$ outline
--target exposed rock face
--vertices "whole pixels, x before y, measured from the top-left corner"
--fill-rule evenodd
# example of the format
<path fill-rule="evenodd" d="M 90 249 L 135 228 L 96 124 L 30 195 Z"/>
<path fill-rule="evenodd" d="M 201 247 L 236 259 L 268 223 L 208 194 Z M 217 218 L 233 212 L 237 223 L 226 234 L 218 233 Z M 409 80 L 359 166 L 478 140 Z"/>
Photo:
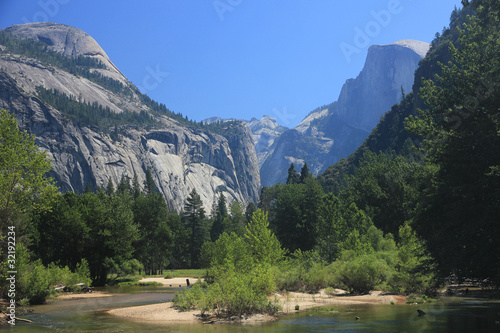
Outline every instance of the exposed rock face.
<path fill-rule="evenodd" d="M 157 187 L 173 209 L 181 210 L 188 195 L 193 188 L 197 190 L 207 210 L 211 208 L 218 191 L 223 191 L 228 200 L 237 200 L 244 203 L 257 200 L 260 186 L 260 180 L 257 159 L 250 131 L 244 124 L 237 125 L 221 135 L 204 130 L 189 128 L 166 116 L 154 115 L 158 124 L 153 131 L 137 125 L 120 125 L 118 140 L 113 140 L 107 131 L 91 126 L 78 126 L 65 115 L 36 96 L 36 86 L 42 86 L 48 89 L 55 89 L 78 100 L 107 106 L 114 112 L 150 110 L 139 98 L 140 92 L 119 72 L 96 42 L 89 36 L 80 30 L 67 26 L 48 23 L 15 26 L 0 31 L 9 33 L 18 39 L 35 39 L 46 44 L 55 51 L 74 57 L 81 55 L 99 58 L 106 68 L 100 70 L 103 74 L 121 82 L 133 91 L 131 95 L 124 96 L 112 92 L 93 82 L 55 67 L 41 64 L 38 60 L 4 52 L 0 52 L 0 108 L 8 109 L 15 114 L 21 127 L 36 135 L 36 143 L 46 150 L 53 163 L 52 174 L 62 191 L 83 191 L 87 183 L 94 187 L 105 187 L 110 179 L 116 185 L 124 174 L 132 178 L 135 172 L 142 185 L 147 168 L 151 169 Z"/>
<path fill-rule="evenodd" d="M 347 80 L 342 89 L 335 107 L 334 113 L 351 126 L 370 132 L 378 123 L 382 114 L 389 110 L 392 105 L 400 101 L 402 97 L 402 89 L 406 92 L 412 91 L 415 71 L 418 67 L 418 63 L 425 55 L 429 48 L 429 44 L 423 42 L 404 40 L 388 45 L 373 45 L 369 49 L 364 68 L 356 79 Z"/>
<path fill-rule="evenodd" d="M 276 120 L 269 116 L 265 115 L 260 119 L 253 118 L 249 121 L 247 121 L 252 133 L 259 166 L 261 166 L 267 158 L 272 152 L 271 148 L 276 138 L 280 136 L 287 128 L 283 126 L 277 124 Z"/>
<path fill-rule="evenodd" d="M 311 171 L 315 175 L 323 171 L 330 165 L 353 152 L 363 141 L 377 124 L 383 114 L 389 110 L 392 105 L 399 102 L 402 97 L 402 91 L 411 92 L 415 73 L 419 60 L 425 55 L 429 48 L 429 44 L 422 42 L 410 40 L 404 40 L 388 45 L 374 45 L 369 49 L 364 68 L 357 78 L 347 80 L 342 89 L 337 101 L 324 108 L 320 108 L 312 112 L 298 125 L 293 129 L 287 131 L 277 138 L 270 149 L 271 153 L 261 166 L 261 177 L 262 185 L 269 186 L 286 180 L 287 171 L 291 163 L 295 164 L 299 168 L 306 161 Z"/>
<path fill-rule="evenodd" d="M 19 39 L 30 39 L 42 42 L 47 45 L 49 50 L 64 54 L 65 56 L 74 57 L 81 55 L 97 59 L 105 65 L 106 69 L 107 75 L 118 80 L 122 80 L 127 81 L 123 75 L 111 61 L 105 52 L 91 36 L 76 28 L 65 25 L 53 23 L 29 23 L 12 26 L 2 30 L 8 33 L 13 37 Z"/>

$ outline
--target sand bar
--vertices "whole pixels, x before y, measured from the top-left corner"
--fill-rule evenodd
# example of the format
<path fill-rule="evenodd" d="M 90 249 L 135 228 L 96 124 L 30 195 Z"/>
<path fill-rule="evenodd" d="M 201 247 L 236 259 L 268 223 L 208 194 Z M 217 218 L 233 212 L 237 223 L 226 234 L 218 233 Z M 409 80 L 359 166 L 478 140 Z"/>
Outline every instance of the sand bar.
<path fill-rule="evenodd" d="M 339 293 L 335 295 L 327 295 L 322 291 L 316 294 L 299 293 L 277 294 L 269 298 L 273 301 L 276 296 L 282 307 L 282 314 L 292 313 L 296 312 L 295 305 L 299 306 L 300 311 L 316 307 L 333 305 L 364 304 L 368 303 L 375 304 L 389 304 L 391 303 L 398 304 L 406 302 L 406 297 L 398 295 L 386 294 L 376 290 L 368 295 L 355 296 L 343 295 L 339 289 Z M 194 311 L 180 312 L 174 308 L 172 302 L 124 308 L 115 309 L 107 311 L 111 315 L 136 321 L 145 322 L 186 323 L 201 323 L 201 314 L 200 310 Z M 254 315 L 244 319 L 245 323 L 259 322 L 276 320 L 276 317 L 264 315 Z"/>

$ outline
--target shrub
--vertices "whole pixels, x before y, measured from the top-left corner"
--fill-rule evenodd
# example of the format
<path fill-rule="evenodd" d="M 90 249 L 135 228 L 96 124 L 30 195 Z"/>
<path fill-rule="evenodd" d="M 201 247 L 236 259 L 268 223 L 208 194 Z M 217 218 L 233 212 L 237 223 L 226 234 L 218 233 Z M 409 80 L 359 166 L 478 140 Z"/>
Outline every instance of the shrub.
<path fill-rule="evenodd" d="M 382 282 L 386 281 L 389 270 L 387 263 L 383 260 L 379 259 L 376 255 L 371 254 L 357 257 L 349 261 L 337 261 L 332 265 L 336 272 L 336 277 L 337 281 L 347 288 L 350 293 L 355 294 L 364 294 L 369 292 Z"/>
<path fill-rule="evenodd" d="M 324 292 L 329 296 L 331 296 L 335 295 L 335 289 L 332 287 L 329 287 L 325 288 Z"/>
<path fill-rule="evenodd" d="M 400 227 L 399 232 L 400 241 L 398 245 L 397 254 L 397 259 L 395 262 L 395 272 L 389 282 L 392 289 L 397 292 L 405 294 L 418 293 L 431 293 L 436 289 L 435 268 L 434 260 L 430 256 L 427 250 L 425 243 L 420 239 L 409 225 L 406 224 Z"/>
<path fill-rule="evenodd" d="M 192 287 L 176 294 L 172 301 L 175 307 L 181 311 L 185 311 L 192 310 L 198 307 L 198 306 L 204 299 L 204 293 L 199 283 L 195 283 Z"/>
<path fill-rule="evenodd" d="M 78 283 L 82 283 L 90 285 L 90 275 L 86 261 L 84 259 L 78 266 L 74 273 L 66 266 L 62 268 L 52 263 L 45 267 L 40 260 L 34 261 L 30 261 L 29 253 L 22 243 L 18 243 L 16 250 L 16 258 L 17 270 L 24 273 L 17 275 L 16 286 L 16 298 L 32 305 L 45 303 L 47 297 L 56 291 L 49 289 L 50 285 L 63 284 L 75 290 L 79 290 L 79 288 L 75 288 Z"/>
<path fill-rule="evenodd" d="M 283 261 L 275 273 L 277 286 L 279 290 L 296 291 L 301 291 L 316 292 L 321 289 L 333 284 L 334 282 L 331 268 L 319 260 L 317 253 L 311 252 L 304 252 L 298 251 L 289 258 Z"/>

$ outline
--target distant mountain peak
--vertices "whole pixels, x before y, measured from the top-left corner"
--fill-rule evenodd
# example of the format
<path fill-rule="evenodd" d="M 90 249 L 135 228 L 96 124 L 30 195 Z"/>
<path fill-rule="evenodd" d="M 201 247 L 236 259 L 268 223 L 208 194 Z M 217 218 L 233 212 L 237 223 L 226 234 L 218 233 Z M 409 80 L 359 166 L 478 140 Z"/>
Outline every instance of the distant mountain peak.
<path fill-rule="evenodd" d="M 409 48 L 419 55 L 422 59 L 426 55 L 430 48 L 430 44 L 428 43 L 416 40 L 408 39 L 404 39 L 388 45 L 397 45 Z"/>
<path fill-rule="evenodd" d="M 401 100 L 404 91 L 411 91 L 414 82 L 415 74 L 419 62 L 429 49 L 429 43 L 406 39 L 391 44 L 370 46 L 363 69 L 356 78 L 346 80 L 339 95 L 337 101 L 313 111 L 298 125 L 294 129 L 288 130 L 273 139 L 273 144 L 265 153 L 264 158 L 260 160 L 261 181 L 263 186 L 270 186 L 286 180 L 287 171 L 291 162 L 301 165 L 301 161 L 307 162 L 312 174 L 316 174 L 343 157 L 347 157 L 363 142 L 372 130 L 379 122 L 384 113 Z"/>
<path fill-rule="evenodd" d="M 69 57 L 73 57 L 84 56 L 94 58 L 98 60 L 109 70 L 123 75 L 111 61 L 106 53 L 96 41 L 88 34 L 77 28 L 62 24 L 46 22 L 40 23 L 30 23 L 15 25 L 11 26 L 0 31 L 8 34 L 14 38 L 19 39 L 29 39 L 41 42 L 47 45 L 49 50 L 57 52 Z"/>

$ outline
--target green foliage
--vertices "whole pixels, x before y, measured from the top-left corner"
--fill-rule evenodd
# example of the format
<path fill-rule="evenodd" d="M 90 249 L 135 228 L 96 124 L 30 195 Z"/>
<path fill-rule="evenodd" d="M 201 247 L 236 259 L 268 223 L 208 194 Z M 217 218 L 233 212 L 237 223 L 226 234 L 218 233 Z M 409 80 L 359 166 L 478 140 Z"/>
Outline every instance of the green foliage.
<path fill-rule="evenodd" d="M 218 316 L 240 316 L 245 314 L 262 313 L 266 313 L 275 314 L 280 308 L 268 300 L 266 294 L 263 290 L 266 290 L 270 280 L 274 279 L 268 273 L 257 270 L 249 274 L 238 274 L 233 271 L 227 272 L 223 279 L 217 281 L 211 284 L 204 290 L 197 283 L 191 288 L 177 294 L 173 300 L 174 306 L 183 311 L 198 308 L 202 310 L 202 313 L 211 312 Z"/>
<path fill-rule="evenodd" d="M 173 230 L 177 229 L 180 223 L 179 215 L 169 211 L 166 203 L 162 195 L 155 190 L 154 182 L 148 181 L 152 176 L 146 176 L 144 192 L 137 195 L 134 200 L 129 193 L 129 200 L 133 200 L 132 207 L 135 222 L 138 227 L 140 236 L 135 246 L 135 257 L 141 262 L 146 273 L 151 274 L 155 274 L 168 266 L 173 252 L 174 240 L 175 236 Z"/>
<path fill-rule="evenodd" d="M 317 253 L 312 251 L 303 252 L 299 250 L 287 258 L 276 267 L 276 280 L 277 288 L 281 290 L 291 291 L 312 292 L 316 292 L 321 289 L 331 285 L 334 283 L 333 276 L 333 272 L 326 262 L 321 261 Z"/>
<path fill-rule="evenodd" d="M 221 192 L 219 195 L 218 201 L 215 210 L 215 214 L 210 232 L 210 234 L 212 241 L 216 241 L 224 230 L 224 223 L 228 216 L 227 206 L 224 194 Z"/>
<path fill-rule="evenodd" d="M 37 86 L 37 91 L 38 97 L 61 112 L 69 117 L 81 126 L 95 126 L 100 128 L 106 130 L 113 126 L 115 130 L 115 139 L 119 137 L 117 135 L 118 130 L 117 126 L 126 125 L 153 126 L 158 123 L 150 114 L 144 111 L 136 112 L 126 111 L 119 113 L 112 111 L 108 106 L 104 107 L 96 102 L 92 103 L 78 100 L 72 95 L 69 96 L 54 89 L 48 90 L 41 86 Z"/>
<path fill-rule="evenodd" d="M 193 310 L 200 307 L 200 302 L 205 298 L 205 292 L 202 288 L 200 283 L 195 283 L 191 288 L 183 292 L 177 294 L 172 300 L 173 303 L 176 308 L 181 311 L 186 311 Z"/>
<path fill-rule="evenodd" d="M 354 175 L 348 178 L 349 186 L 341 193 L 341 197 L 346 201 L 355 203 L 369 215 L 375 225 L 385 232 L 397 235 L 399 227 L 415 216 L 417 205 L 420 199 L 420 193 L 429 185 L 432 174 L 432 168 L 408 160 L 400 156 L 392 157 L 383 153 L 375 154 L 367 151 Z"/>
<path fill-rule="evenodd" d="M 204 242 L 209 240 L 209 231 L 205 215 L 205 210 L 203 207 L 201 199 L 198 193 L 193 189 L 186 201 L 183 215 L 185 224 L 188 230 L 189 236 L 188 234 L 189 243 L 188 247 L 190 263 L 190 268 L 199 267 L 200 263 L 200 255 L 202 246 Z"/>
<path fill-rule="evenodd" d="M 499 252 L 500 227 L 497 222 L 500 215 L 499 199 L 500 176 L 497 171 L 500 164 L 498 149 L 500 145 L 500 121 L 498 115 L 500 57 L 498 51 L 500 44 L 500 15 L 497 1 L 477 0 L 469 3 L 476 15 L 467 17 L 464 24 L 460 23 L 455 30 L 458 39 L 441 46 L 448 49 L 449 61 L 438 63 L 439 69 L 423 83 L 420 95 L 425 103 L 417 116 L 409 118 L 407 124 L 409 130 L 424 137 L 424 145 L 429 163 L 435 164 L 437 168 L 433 187 L 429 187 L 414 223 L 415 230 L 428 242 L 429 247 L 439 264 L 441 272 L 446 275 L 453 273 L 458 275 L 486 279 L 500 285 Z"/>
<path fill-rule="evenodd" d="M 357 257 L 366 254 L 373 253 L 373 249 L 370 243 L 362 241 L 359 231 L 356 229 L 354 229 L 341 244 L 340 247 L 342 252 L 347 253 L 352 257 Z"/>
<path fill-rule="evenodd" d="M 226 218 L 224 222 L 225 230 L 230 233 L 233 232 L 239 236 L 243 236 L 245 232 L 245 227 L 247 223 L 246 217 L 244 211 L 244 207 L 241 203 L 237 201 L 233 201 L 230 205 L 230 216 Z"/>
<path fill-rule="evenodd" d="M 306 177 L 304 184 L 279 184 L 269 188 L 263 189 L 263 194 L 259 203 L 259 207 L 265 211 L 269 212 L 269 220 L 271 228 L 284 248 L 291 252 L 293 252 L 298 249 L 305 251 L 313 249 L 315 245 L 316 233 L 316 228 L 319 218 L 319 209 L 323 192 L 321 187 L 313 177 Z"/>
<path fill-rule="evenodd" d="M 289 169 L 288 170 L 288 175 L 287 179 L 286 184 L 298 184 L 299 182 L 300 176 L 297 172 L 293 163 L 292 163 Z"/>
<path fill-rule="evenodd" d="M 250 255 L 250 250 L 242 237 L 240 237 L 233 233 L 229 234 L 223 233 L 216 242 L 207 244 L 213 244 L 209 249 L 205 246 L 202 248 L 206 251 L 208 250 L 211 252 L 202 254 L 203 257 L 209 257 L 210 266 L 207 275 L 209 281 L 214 281 L 220 279 L 228 270 L 232 269 L 243 273 L 248 272 L 252 265 L 252 259 Z"/>
<path fill-rule="evenodd" d="M 34 136 L 18 129 L 17 122 L 13 115 L 2 109 L 0 113 L 0 232 L 5 236 L 7 227 L 16 225 L 22 216 L 33 211 L 48 209 L 56 193 L 56 189 L 51 178 L 47 177 L 46 173 L 51 170 L 51 164 L 45 152 L 40 151 L 34 140 Z M 18 238 L 23 230 L 16 229 Z"/>
<path fill-rule="evenodd" d="M 39 304 L 43 304 L 50 295 L 54 294 L 55 290 L 50 288 L 51 285 L 62 285 L 66 286 L 71 290 L 81 290 L 75 285 L 82 283 L 89 286 L 91 282 L 89 269 L 86 261 L 82 260 L 77 266 L 76 270 L 73 273 L 67 266 L 60 267 L 53 263 L 49 264 L 48 267 L 44 266 L 40 260 L 31 261 L 29 252 L 23 244 L 19 243 L 16 248 L 16 270 L 23 273 L 16 275 L 16 299 L 21 300 L 26 299 L 30 305 Z"/>
<path fill-rule="evenodd" d="M 194 307 L 200 308 L 203 313 L 212 312 L 219 316 L 230 316 L 264 312 L 275 313 L 278 309 L 277 305 L 270 302 L 267 298 L 276 288 L 276 282 L 275 271 L 271 265 L 278 262 L 283 255 L 283 251 L 275 236 L 268 228 L 267 214 L 258 209 L 254 214 L 252 220 L 247 226 L 245 235 L 241 237 L 234 233 L 229 234 L 225 232 L 214 242 L 208 242 L 203 245 L 202 258 L 207 262 L 211 262 L 207 274 L 206 279 L 209 284 L 203 292 L 194 288 L 184 291 L 176 296 L 174 303 L 179 309 L 190 309 Z"/>
<path fill-rule="evenodd" d="M 415 114 L 415 94 L 412 92 L 407 94 L 400 104 L 396 104 L 384 115 L 379 123 L 372 131 L 363 143 L 347 159 L 343 158 L 333 165 L 330 166 L 321 174 L 317 178 L 325 192 L 339 195 L 349 184 L 349 178 L 355 174 L 367 151 L 377 154 L 381 152 L 388 155 L 398 155 L 403 157 L 410 162 L 422 163 L 423 157 L 423 153 L 416 148 L 420 147 L 421 138 L 417 135 L 407 132 L 405 128 L 405 118 L 411 115 Z M 418 78 L 422 76 L 415 76 Z"/>
<path fill-rule="evenodd" d="M 395 272 L 392 277 L 391 281 L 391 285 L 394 290 L 400 293 L 406 294 L 415 293 L 428 293 L 435 289 L 434 270 L 434 263 L 427 250 L 423 241 L 418 238 L 416 234 L 408 224 L 400 227 L 399 236 L 400 241 L 398 245 L 397 254 L 397 263 L 395 267 Z"/>
<path fill-rule="evenodd" d="M 87 193 L 80 195 L 69 193 L 59 196 L 52 211 L 43 212 L 35 216 L 34 225 L 36 232 L 33 250 L 42 260 L 46 264 L 53 262 L 75 269 L 82 258 L 87 259 L 93 282 L 98 285 L 104 285 L 106 281 L 109 270 L 123 265 L 133 257 L 134 245 L 138 238 L 138 231 L 129 202 L 123 195 L 117 194 L 107 195 L 103 192 L 96 193 Z"/>
<path fill-rule="evenodd" d="M 306 164 L 308 163 L 304 163 L 304 164 L 301 170 L 299 181 L 299 183 L 305 183 L 305 182 L 308 177 L 312 177 L 312 174 L 310 174 L 308 165 Z"/>
<path fill-rule="evenodd" d="M 269 224 L 267 216 L 268 214 L 258 209 L 253 215 L 252 221 L 246 226 L 245 240 L 248 245 L 252 255 L 253 259 L 260 263 L 265 264 L 274 265 L 280 261 L 284 255 L 284 251 L 281 247 L 281 245 L 276 237 L 269 228 Z"/>
<path fill-rule="evenodd" d="M 385 261 L 379 258 L 374 254 L 364 254 L 347 261 L 341 260 L 338 261 L 333 264 L 333 268 L 336 273 L 336 277 L 341 284 L 351 293 L 356 294 L 363 294 L 368 293 L 387 279 L 390 269 Z"/>
<path fill-rule="evenodd" d="M 253 214 L 257 209 L 257 208 L 254 203 L 254 202 L 251 201 L 247 206 L 245 210 L 245 219 L 246 223 L 245 224 L 250 222 L 253 216 Z"/>
<path fill-rule="evenodd" d="M 82 289 L 77 285 L 81 283 L 87 286 L 90 286 L 92 282 L 90 278 L 90 271 L 88 265 L 88 263 L 84 258 L 80 263 L 78 263 L 76 268 L 73 273 L 68 266 L 60 267 L 55 264 L 56 263 L 51 263 L 47 266 L 47 270 L 49 278 L 49 285 L 64 285 L 66 288 L 66 290 L 79 291 Z"/>
<path fill-rule="evenodd" d="M 372 224 L 370 218 L 362 211 L 357 208 L 355 204 L 347 205 L 337 198 L 332 194 L 328 194 L 323 197 L 322 203 L 319 209 L 319 221 L 317 225 L 317 230 L 316 249 L 323 260 L 327 262 L 331 262 L 338 258 L 346 240 L 351 232 L 358 230 L 358 237 L 360 232 L 365 234 Z"/>

